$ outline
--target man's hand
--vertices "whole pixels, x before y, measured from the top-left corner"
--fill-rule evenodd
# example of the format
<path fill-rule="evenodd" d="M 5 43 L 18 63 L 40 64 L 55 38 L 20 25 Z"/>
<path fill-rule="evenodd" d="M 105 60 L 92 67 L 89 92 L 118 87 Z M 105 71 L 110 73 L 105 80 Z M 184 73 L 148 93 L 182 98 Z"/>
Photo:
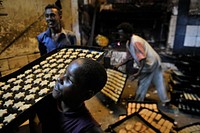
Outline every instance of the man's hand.
<path fill-rule="evenodd" d="M 130 74 L 129 78 L 131 81 L 135 80 L 135 78 L 136 80 L 139 75 L 140 74 L 136 73 L 131 75 Z"/>
<path fill-rule="evenodd" d="M 113 68 L 114 70 L 118 70 L 119 66 L 118 65 L 114 65 Z"/>

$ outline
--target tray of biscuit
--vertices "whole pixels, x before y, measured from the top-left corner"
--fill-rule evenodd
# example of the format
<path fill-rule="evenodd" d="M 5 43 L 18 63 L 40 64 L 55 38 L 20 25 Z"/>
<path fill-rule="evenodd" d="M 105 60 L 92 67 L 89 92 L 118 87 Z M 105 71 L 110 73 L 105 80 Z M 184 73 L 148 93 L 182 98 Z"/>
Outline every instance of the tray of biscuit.
<path fill-rule="evenodd" d="M 178 109 L 183 112 L 186 113 L 196 115 L 200 115 L 200 107 L 198 106 L 198 102 L 195 106 L 191 106 L 195 104 L 191 104 L 184 102 L 179 102 L 178 105 Z"/>
<path fill-rule="evenodd" d="M 127 77 L 127 75 L 117 70 L 111 69 L 109 68 L 106 70 L 107 74 L 107 80 L 106 84 L 102 90 L 101 91 L 101 92 L 115 102 L 118 102 L 124 89 L 126 83 Z"/>
<path fill-rule="evenodd" d="M 158 130 L 162 133 L 172 133 L 176 132 L 176 127 L 174 123 L 174 119 L 173 119 L 170 117 L 164 114 L 160 111 L 156 111 L 146 108 L 140 108 L 140 111 L 139 109 L 138 113 L 144 121 L 148 122 L 149 124 Z"/>
<path fill-rule="evenodd" d="M 160 131 L 155 128 L 150 124 L 142 119 L 142 117 L 136 112 L 120 120 L 113 124 L 109 125 L 107 129 L 106 128 L 105 132 L 114 133 L 160 133 Z"/>
<path fill-rule="evenodd" d="M 156 104 L 156 102 L 146 101 L 144 102 L 140 101 L 136 101 L 128 100 L 126 108 L 126 114 L 122 115 L 119 116 L 119 120 L 123 119 L 123 118 L 127 117 L 127 116 L 139 111 L 141 107 L 142 108 L 147 108 L 152 110 L 158 112 L 157 102 Z"/>
<path fill-rule="evenodd" d="M 141 109 L 139 108 L 147 108 L 152 110 L 158 112 L 157 102 L 156 104 L 156 102 L 152 102 L 148 101 L 150 102 L 146 102 L 132 101 L 128 101 L 127 106 L 128 104 L 127 109 L 127 115 L 129 115 L 133 113 L 137 112 Z"/>
<path fill-rule="evenodd" d="M 190 124 L 177 129 L 177 132 L 180 133 L 199 133 L 200 131 L 200 123 L 199 122 L 195 122 L 197 123 Z"/>
<path fill-rule="evenodd" d="M 199 94 L 198 90 L 189 90 L 189 89 L 178 93 L 176 93 L 176 96 L 174 93 L 172 100 L 173 98 L 173 102 L 179 109 L 180 110 L 186 113 L 195 114 L 199 115 L 200 113 L 200 106 L 199 108 L 198 104 L 200 101 L 200 92 Z"/>
<path fill-rule="evenodd" d="M 9 124 L 23 112 L 24 112 L 47 95 L 51 93 L 56 81 L 60 74 L 65 72 L 65 68 L 75 59 L 80 58 L 91 58 L 95 60 L 99 60 L 103 55 L 104 51 L 98 48 L 77 47 L 73 46 L 75 47 L 71 47 L 55 50 L 48 54 L 43 56 L 27 65 L 19 70 L 7 76 L 0 78 L 0 129 Z"/>

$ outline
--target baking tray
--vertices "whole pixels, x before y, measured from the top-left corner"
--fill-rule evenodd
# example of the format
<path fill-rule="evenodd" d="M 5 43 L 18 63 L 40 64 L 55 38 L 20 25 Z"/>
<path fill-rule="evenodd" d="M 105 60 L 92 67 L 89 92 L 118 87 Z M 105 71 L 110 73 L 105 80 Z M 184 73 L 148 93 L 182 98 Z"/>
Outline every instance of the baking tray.
<path fill-rule="evenodd" d="M 199 103 L 194 104 L 194 102 L 191 106 L 191 103 L 183 102 L 179 102 L 178 105 L 179 110 L 185 113 L 190 114 L 196 115 L 200 115 L 200 112 Z"/>
<path fill-rule="evenodd" d="M 93 47 L 71 46 L 66 47 L 68 48 L 57 49 L 39 58 L 23 67 L 17 71 L 8 75 L 4 77 L 0 78 L 0 114 L 1 112 L 0 119 L 0 132 L 7 131 L 7 132 L 13 128 L 17 128 L 24 121 L 28 119 L 34 110 L 34 105 L 38 104 L 49 95 L 51 95 L 51 92 L 59 75 L 64 72 L 66 67 L 74 60 L 78 58 L 91 58 L 95 60 L 99 61 L 103 58 L 106 51 L 101 48 Z M 11 118 L 9 121 L 5 121 L 8 116 Z M 22 107 L 26 107 L 23 110 Z"/>
<path fill-rule="evenodd" d="M 192 91 L 194 90 L 183 90 L 181 91 L 172 91 L 171 94 L 172 101 L 171 102 L 175 104 L 179 109 L 180 110 L 186 113 L 197 115 L 199 115 L 200 113 L 200 109 L 199 104 L 200 100 L 200 96 L 199 92 L 196 91 L 198 90 Z"/>
<path fill-rule="evenodd" d="M 106 128 L 105 132 L 112 133 L 118 133 L 121 131 L 119 130 L 124 130 L 124 128 L 127 132 L 133 129 L 135 129 L 132 131 L 136 132 L 143 131 L 143 132 L 147 131 L 145 132 L 156 133 L 160 133 L 160 131 L 155 128 L 148 123 L 149 122 L 144 121 L 144 120 L 137 112 L 135 113 L 134 113 L 113 124 L 109 125 L 107 129 Z"/>
<path fill-rule="evenodd" d="M 145 101 L 135 101 L 129 100 L 128 102 L 127 100 L 127 105 L 126 112 L 127 110 L 127 115 L 129 115 L 133 113 L 137 112 L 142 108 L 147 108 L 155 111 L 158 112 L 158 109 L 157 102 Z"/>
<path fill-rule="evenodd" d="M 101 91 L 101 92 L 112 100 L 117 103 L 118 101 L 119 103 L 119 100 L 123 92 L 126 82 L 127 78 L 127 74 L 124 73 L 118 70 L 116 70 L 108 68 L 106 71 L 107 71 L 107 78 L 108 76 L 107 81 L 105 86 Z"/>
<path fill-rule="evenodd" d="M 145 121 L 158 130 L 160 131 L 158 132 L 164 133 L 168 133 L 175 132 L 176 130 L 176 126 L 174 124 L 174 119 L 173 119 L 170 117 L 166 115 L 160 111 L 158 111 L 160 110 L 156 111 L 146 108 L 142 108 L 138 111 L 138 115 L 140 115 L 144 121 Z"/>
<path fill-rule="evenodd" d="M 195 122 L 197 123 L 190 124 L 177 129 L 177 132 L 180 133 L 199 133 L 200 131 L 200 122 Z"/>

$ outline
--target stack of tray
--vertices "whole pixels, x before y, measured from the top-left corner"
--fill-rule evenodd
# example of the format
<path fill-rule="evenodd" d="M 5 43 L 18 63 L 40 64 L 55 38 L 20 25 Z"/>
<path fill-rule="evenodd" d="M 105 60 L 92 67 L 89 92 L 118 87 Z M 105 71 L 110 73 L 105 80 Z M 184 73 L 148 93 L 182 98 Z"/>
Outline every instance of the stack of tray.
<path fill-rule="evenodd" d="M 200 101 L 200 92 L 199 94 L 200 89 L 200 85 L 196 80 L 198 79 L 193 79 L 194 77 L 187 76 L 182 73 L 181 71 L 175 70 L 176 71 L 172 71 L 170 78 L 169 85 L 171 89 L 171 93 L 172 103 L 176 105 L 179 109 L 180 110 L 186 113 L 195 114 L 199 115 L 200 113 L 200 108 L 198 105 L 198 104 Z"/>

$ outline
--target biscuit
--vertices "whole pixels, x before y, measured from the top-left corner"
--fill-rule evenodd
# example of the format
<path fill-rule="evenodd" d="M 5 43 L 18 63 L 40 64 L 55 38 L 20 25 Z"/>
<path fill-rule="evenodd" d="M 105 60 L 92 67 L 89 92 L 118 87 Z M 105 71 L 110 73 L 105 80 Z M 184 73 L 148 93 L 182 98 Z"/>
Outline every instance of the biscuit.
<path fill-rule="evenodd" d="M 48 63 L 47 62 L 45 59 L 44 61 L 40 62 L 40 66 L 41 64 L 42 66 Z"/>
<path fill-rule="evenodd" d="M 37 65 L 33 66 L 33 69 L 37 69 L 41 66 L 40 65 Z"/>
<path fill-rule="evenodd" d="M 35 98 L 35 95 L 33 94 L 28 94 L 30 95 L 26 95 L 24 99 L 25 100 L 29 101 Z"/>
<path fill-rule="evenodd" d="M 73 52 L 75 50 L 72 48 L 70 48 L 66 51 Z"/>
<path fill-rule="evenodd" d="M 13 107 L 14 109 L 18 109 L 26 103 L 21 101 L 20 101 L 18 102 L 13 105 Z"/>
<path fill-rule="evenodd" d="M 57 61 L 56 59 L 52 59 L 48 62 L 51 63 L 53 63 Z"/>
<path fill-rule="evenodd" d="M 32 85 L 30 84 L 26 84 L 28 85 L 24 85 L 23 90 L 29 90 L 30 89 Z"/>
<path fill-rule="evenodd" d="M 41 77 L 45 74 L 44 73 L 40 73 L 36 75 L 37 78 Z"/>
<path fill-rule="evenodd" d="M 24 97 L 25 96 L 25 92 L 20 92 L 16 94 L 15 95 L 14 99 L 19 99 Z"/>
<path fill-rule="evenodd" d="M 0 87 L 5 85 L 5 82 L 0 82 Z"/>
<path fill-rule="evenodd" d="M 82 50 L 83 53 L 88 53 L 90 51 L 88 50 Z"/>
<path fill-rule="evenodd" d="M 45 64 L 41 67 L 43 68 L 47 68 L 51 65 L 49 64 Z"/>
<path fill-rule="evenodd" d="M 0 117 L 2 117 L 6 114 L 8 113 L 7 109 L 0 109 Z"/>
<path fill-rule="evenodd" d="M 34 84 L 38 84 L 43 80 L 41 78 L 38 78 L 34 80 L 33 82 Z"/>
<path fill-rule="evenodd" d="M 67 59 L 63 62 L 65 63 L 69 63 L 68 64 L 73 60 L 71 59 Z"/>
<path fill-rule="evenodd" d="M 5 92 L 0 90 L 0 96 Z"/>
<path fill-rule="evenodd" d="M 2 125 L 4 124 L 0 123 L 0 129 L 4 126 Z"/>
<path fill-rule="evenodd" d="M 51 74 L 49 72 L 47 75 L 46 73 L 43 77 L 44 79 L 48 79 L 51 78 Z"/>
<path fill-rule="evenodd" d="M 53 88 L 55 85 L 55 81 L 53 81 L 49 83 L 51 84 L 47 85 L 51 88 Z"/>
<path fill-rule="evenodd" d="M 82 50 L 80 49 L 75 49 L 76 52 L 80 52 Z"/>
<path fill-rule="evenodd" d="M 37 102 L 41 100 L 43 98 L 41 97 L 40 97 L 36 99 L 35 98 L 35 102 Z"/>
<path fill-rule="evenodd" d="M 16 77 L 20 79 L 26 76 L 25 75 L 25 74 L 21 74 Z"/>
<path fill-rule="evenodd" d="M 5 99 L 11 98 L 13 95 L 14 94 L 10 92 L 6 92 L 8 93 L 3 94 L 2 98 Z"/>
<path fill-rule="evenodd" d="M 65 73 L 65 68 L 61 69 L 57 72 L 60 74 Z"/>
<path fill-rule="evenodd" d="M 4 105 L 5 107 L 9 107 L 9 106 L 13 105 L 14 101 L 15 100 L 9 100 L 5 102 Z"/>
<path fill-rule="evenodd" d="M 30 73 L 32 74 L 29 74 L 24 78 L 29 79 L 34 77 L 34 74 Z"/>
<path fill-rule="evenodd" d="M 86 57 L 88 58 L 92 58 L 94 56 L 91 54 L 87 54 Z"/>
<path fill-rule="evenodd" d="M 24 73 L 26 74 L 30 74 L 32 71 L 30 68 L 28 71 L 27 69 Z"/>
<path fill-rule="evenodd" d="M 58 60 L 57 59 L 57 63 L 63 63 L 64 61 L 64 59 L 62 58 Z"/>
<path fill-rule="evenodd" d="M 52 69 L 48 72 L 52 74 L 57 73 L 57 69 L 53 68 L 55 69 Z"/>
<path fill-rule="evenodd" d="M 50 90 L 46 88 L 45 88 L 41 90 L 40 90 L 38 94 L 41 96 L 42 95 L 47 94 Z"/>
<path fill-rule="evenodd" d="M 14 86 L 13 88 L 10 89 L 14 92 L 20 91 L 18 90 L 22 87 L 20 85 L 16 85 L 18 86 Z"/>
<path fill-rule="evenodd" d="M 31 108 L 31 104 L 25 104 L 19 107 L 20 112 L 21 111 L 23 111 L 29 108 L 30 106 Z"/>
<path fill-rule="evenodd" d="M 51 69 L 50 68 L 46 68 L 42 70 L 44 73 L 48 73 Z M 40 74 L 41 74 L 41 73 L 40 72 Z"/>
<path fill-rule="evenodd" d="M 52 78 L 55 82 L 60 76 L 60 74 L 56 74 L 58 75 L 54 75 Z"/>
<path fill-rule="evenodd" d="M 33 87 L 33 88 L 29 90 L 29 93 L 33 94 L 31 93 L 35 93 L 41 88 L 37 87 Z"/>
<path fill-rule="evenodd" d="M 50 60 L 54 57 L 50 56 L 46 58 L 46 60 Z"/>
<path fill-rule="evenodd" d="M 66 52 L 67 49 L 64 48 L 59 51 L 61 52 Z"/>
<path fill-rule="evenodd" d="M 14 114 L 10 114 L 4 118 L 3 122 L 6 123 L 8 123 L 12 121 L 17 115 L 15 112 Z"/>
<path fill-rule="evenodd" d="M 59 53 L 60 54 L 56 56 L 57 59 L 61 58 L 63 55 Z"/>
<path fill-rule="evenodd" d="M 42 86 L 44 86 L 48 84 L 50 82 L 48 80 L 44 80 L 39 84 Z"/>
<path fill-rule="evenodd" d="M 12 78 L 6 81 L 9 83 L 11 83 L 15 81 L 16 79 L 17 78 Z"/>
<path fill-rule="evenodd" d="M 56 65 L 58 64 L 54 63 L 49 66 L 52 68 L 58 66 Z"/>
<path fill-rule="evenodd" d="M 23 82 L 23 80 L 21 79 L 19 79 L 15 81 L 14 80 L 13 84 L 17 85 Z"/>
<path fill-rule="evenodd" d="M 60 64 L 56 67 L 59 68 L 64 68 L 65 65 L 64 64 Z"/>
<path fill-rule="evenodd" d="M 36 74 L 42 72 L 42 69 L 37 69 L 32 73 Z"/>
<path fill-rule="evenodd" d="M 32 83 L 33 79 L 31 78 L 28 79 L 24 82 L 27 84 Z"/>
<path fill-rule="evenodd" d="M 7 90 L 10 86 L 10 84 L 7 84 L 1 87 L 3 91 L 4 90 Z"/>

